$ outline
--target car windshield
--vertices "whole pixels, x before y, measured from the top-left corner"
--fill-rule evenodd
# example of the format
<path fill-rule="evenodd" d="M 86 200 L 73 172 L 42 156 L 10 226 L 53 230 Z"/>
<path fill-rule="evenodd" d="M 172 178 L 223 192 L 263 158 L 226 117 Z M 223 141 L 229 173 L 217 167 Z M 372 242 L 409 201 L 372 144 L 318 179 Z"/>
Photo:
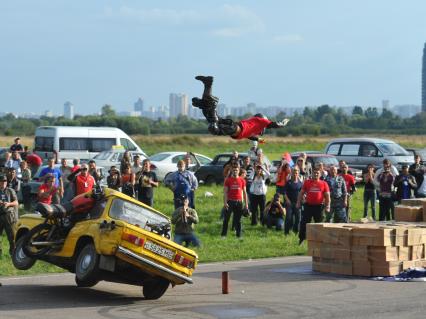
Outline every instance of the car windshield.
<path fill-rule="evenodd" d="M 395 143 L 378 143 L 376 144 L 378 147 L 384 154 L 394 156 L 409 156 L 410 154 L 404 149 L 399 145 Z"/>
<path fill-rule="evenodd" d="M 211 159 L 200 155 L 196 155 L 197 158 L 201 164 L 201 165 L 205 165 L 211 163 L 212 160 Z"/>
<path fill-rule="evenodd" d="M 152 161 L 161 161 L 168 157 L 171 154 L 164 153 L 160 153 L 158 154 L 152 155 L 152 156 L 148 158 Z"/>
<path fill-rule="evenodd" d="M 146 208 L 124 200 L 118 198 L 114 199 L 109 212 L 109 216 L 115 219 L 118 219 L 139 227 L 148 229 L 149 231 L 150 227 L 146 228 L 146 223 L 154 224 L 167 223 L 169 222 L 168 218 L 150 210 Z"/>
<path fill-rule="evenodd" d="M 105 160 L 109 158 L 111 156 L 112 152 L 102 152 L 100 153 L 95 156 L 94 157 L 95 160 Z"/>

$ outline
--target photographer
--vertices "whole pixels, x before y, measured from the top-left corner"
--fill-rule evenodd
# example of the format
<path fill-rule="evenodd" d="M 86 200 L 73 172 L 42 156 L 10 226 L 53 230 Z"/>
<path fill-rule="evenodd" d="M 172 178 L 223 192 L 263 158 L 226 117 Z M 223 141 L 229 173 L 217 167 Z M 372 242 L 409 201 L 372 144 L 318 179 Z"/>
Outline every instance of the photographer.
<path fill-rule="evenodd" d="M 266 218 L 266 223 L 268 228 L 271 229 L 274 225 L 277 231 L 283 230 L 284 223 L 285 209 L 280 201 L 280 194 L 276 193 L 274 196 L 272 201 L 268 202 L 266 206 L 264 211 L 264 215 Z"/>
<path fill-rule="evenodd" d="M 182 194 L 179 198 L 181 205 L 173 212 L 171 221 L 175 228 L 174 241 L 181 245 L 184 241 L 187 248 L 189 244 L 191 244 L 196 247 L 200 247 L 200 242 L 194 233 L 194 224 L 197 224 L 199 220 L 198 217 L 197 212 L 193 209 L 189 207 L 189 200 L 187 196 Z"/>
<path fill-rule="evenodd" d="M 14 242 L 14 229 L 16 222 L 15 213 L 15 209 L 17 209 L 18 205 L 17 195 L 13 189 L 7 187 L 7 179 L 5 175 L 0 175 L 0 235 L 4 228 L 9 242 L 9 252 L 11 256 L 15 247 Z M 1 254 L 1 244 L 0 246 L 0 256 Z"/>

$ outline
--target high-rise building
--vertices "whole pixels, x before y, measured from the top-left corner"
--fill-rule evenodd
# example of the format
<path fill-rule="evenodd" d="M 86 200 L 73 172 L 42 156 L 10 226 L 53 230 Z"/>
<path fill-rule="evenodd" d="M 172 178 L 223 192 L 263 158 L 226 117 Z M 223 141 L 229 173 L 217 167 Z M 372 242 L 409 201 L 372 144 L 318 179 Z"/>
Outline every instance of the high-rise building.
<path fill-rule="evenodd" d="M 421 107 L 422 112 L 426 112 L 426 43 L 425 43 L 423 51 L 423 55 L 422 72 L 422 100 Z"/>
<path fill-rule="evenodd" d="M 140 112 L 142 114 L 144 110 L 144 101 L 142 97 L 139 97 L 137 101 L 134 104 L 134 111 Z"/>
<path fill-rule="evenodd" d="M 74 117 L 74 105 L 70 102 L 68 101 L 64 103 L 64 117 L 72 120 Z"/>
<path fill-rule="evenodd" d="M 188 97 L 186 94 L 182 94 L 170 93 L 169 97 L 169 101 L 170 117 L 178 117 L 179 115 L 183 115 L 188 116 Z"/>

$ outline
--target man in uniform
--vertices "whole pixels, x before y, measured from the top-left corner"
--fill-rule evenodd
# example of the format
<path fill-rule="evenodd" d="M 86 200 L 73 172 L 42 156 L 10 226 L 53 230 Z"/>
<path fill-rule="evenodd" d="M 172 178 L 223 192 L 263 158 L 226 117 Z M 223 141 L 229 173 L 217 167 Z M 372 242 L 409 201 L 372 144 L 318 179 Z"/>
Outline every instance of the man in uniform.
<path fill-rule="evenodd" d="M 331 203 L 330 208 L 330 212 L 326 216 L 326 222 L 331 222 L 333 217 L 333 222 L 338 223 L 343 223 L 347 222 L 346 205 L 347 207 L 347 195 L 348 197 L 345 181 L 343 177 L 337 174 L 337 167 L 331 166 L 329 170 L 329 174 L 325 180 L 329 186 Z"/>
<path fill-rule="evenodd" d="M 9 252 L 11 256 L 15 247 L 14 240 L 14 229 L 16 221 L 15 210 L 18 205 L 17 195 L 13 189 L 7 187 L 7 179 L 5 175 L 0 175 L 0 235 L 4 228 L 9 242 Z"/>

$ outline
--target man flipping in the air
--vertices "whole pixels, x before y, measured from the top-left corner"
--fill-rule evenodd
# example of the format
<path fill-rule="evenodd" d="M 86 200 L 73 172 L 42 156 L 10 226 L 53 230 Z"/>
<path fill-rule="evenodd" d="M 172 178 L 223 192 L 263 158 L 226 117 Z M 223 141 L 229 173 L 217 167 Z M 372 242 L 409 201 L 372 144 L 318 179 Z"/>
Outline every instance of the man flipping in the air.
<path fill-rule="evenodd" d="M 254 115 L 253 117 L 236 122 L 231 119 L 223 118 L 218 117 L 216 109 L 219 99 L 212 95 L 212 90 L 213 76 L 196 76 L 195 78 L 204 84 L 204 90 L 202 100 L 196 97 L 192 98 L 192 105 L 201 109 L 209 124 L 208 129 L 211 134 L 216 135 L 228 135 L 235 139 L 242 139 L 246 138 L 255 141 L 263 142 L 263 139 L 259 138 L 259 135 L 263 135 L 266 128 L 279 128 L 283 127 L 288 123 L 289 119 L 284 119 L 283 121 L 277 122 L 270 121 L 267 117 L 259 113 Z"/>

